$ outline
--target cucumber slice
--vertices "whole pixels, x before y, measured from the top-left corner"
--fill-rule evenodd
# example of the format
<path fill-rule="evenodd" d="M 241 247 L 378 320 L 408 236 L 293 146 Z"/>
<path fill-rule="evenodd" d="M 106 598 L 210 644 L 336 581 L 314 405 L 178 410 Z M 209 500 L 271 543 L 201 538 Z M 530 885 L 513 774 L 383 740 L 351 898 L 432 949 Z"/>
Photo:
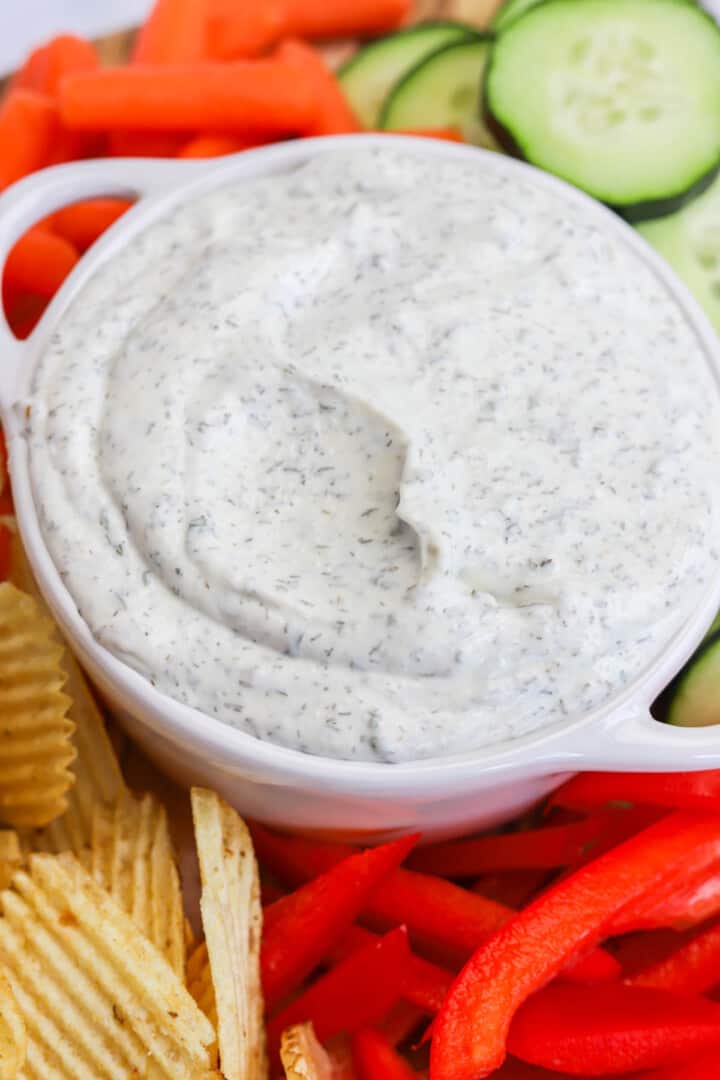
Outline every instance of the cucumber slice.
<path fill-rule="evenodd" d="M 498 33 L 505 29 L 512 22 L 526 11 L 542 0 L 507 0 L 496 13 L 490 23 L 491 28 L 494 32 Z"/>
<path fill-rule="evenodd" d="M 482 81 L 490 48 L 490 37 L 478 34 L 475 39 L 446 45 L 423 59 L 404 75 L 391 91 L 380 114 L 380 126 L 385 130 L 456 127 L 460 129 L 466 141 L 497 149 L 497 143 L 479 119 L 480 113 Z"/>
<path fill-rule="evenodd" d="M 656 220 L 643 222 L 637 226 L 639 232 L 670 264 L 694 295 L 715 327 L 720 333 L 720 178 L 716 178 L 708 190 L 678 212 Z"/>
<path fill-rule="evenodd" d="M 380 110 L 388 92 L 401 76 L 425 56 L 446 44 L 475 36 L 475 32 L 469 27 L 459 22 L 447 20 L 421 24 L 394 33 L 372 42 L 360 50 L 339 69 L 338 76 L 346 96 L 363 126 L 367 128 L 378 127 Z"/>
<path fill-rule="evenodd" d="M 673 682 L 668 692 L 667 722 L 679 726 L 699 727 L 720 724 L 720 636 L 714 634 L 704 643 Z"/>
<path fill-rule="evenodd" d="M 509 25 L 495 42 L 486 77 L 485 104 L 502 140 L 532 163 L 558 175 L 621 211 L 633 221 L 673 212 L 709 184 L 720 162 L 720 27 L 691 0 L 544 0 Z"/>

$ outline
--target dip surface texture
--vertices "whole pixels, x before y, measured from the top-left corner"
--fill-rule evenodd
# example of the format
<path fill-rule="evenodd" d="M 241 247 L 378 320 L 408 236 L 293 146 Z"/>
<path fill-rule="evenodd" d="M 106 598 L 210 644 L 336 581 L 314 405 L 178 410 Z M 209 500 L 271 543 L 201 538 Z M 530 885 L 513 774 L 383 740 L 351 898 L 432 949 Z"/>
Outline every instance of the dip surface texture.
<path fill-rule="evenodd" d="M 666 288 L 636 253 L 607 228 L 602 210 L 569 203 L 531 177 L 405 148 L 328 151 L 294 172 L 223 188 L 186 205 L 148 229 L 94 276 L 66 313 L 34 376 L 29 434 L 33 486 L 45 542 L 95 638 L 166 694 L 254 735 L 307 752 L 344 758 L 399 762 L 468 751 L 577 717 L 607 701 L 641 673 L 693 611 L 717 567 L 718 394 L 698 340 Z"/>

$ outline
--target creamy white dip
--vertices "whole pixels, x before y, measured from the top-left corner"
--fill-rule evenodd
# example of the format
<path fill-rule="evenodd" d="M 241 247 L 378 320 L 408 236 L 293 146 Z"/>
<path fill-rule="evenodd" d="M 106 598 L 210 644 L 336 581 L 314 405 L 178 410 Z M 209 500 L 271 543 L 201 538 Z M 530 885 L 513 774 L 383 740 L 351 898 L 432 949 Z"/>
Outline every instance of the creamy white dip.
<path fill-rule="evenodd" d="M 44 540 L 95 638 L 166 694 L 259 737 L 318 755 L 399 762 L 481 748 L 577 716 L 600 706 L 641 673 L 691 613 L 718 563 L 716 487 L 720 424 L 717 394 L 699 343 L 665 286 L 592 206 L 573 205 L 534 180 L 413 150 L 360 148 L 326 153 L 293 173 L 229 186 L 182 207 L 147 230 L 92 278 L 68 311 L 35 372 L 29 432 L 32 479 Z"/>

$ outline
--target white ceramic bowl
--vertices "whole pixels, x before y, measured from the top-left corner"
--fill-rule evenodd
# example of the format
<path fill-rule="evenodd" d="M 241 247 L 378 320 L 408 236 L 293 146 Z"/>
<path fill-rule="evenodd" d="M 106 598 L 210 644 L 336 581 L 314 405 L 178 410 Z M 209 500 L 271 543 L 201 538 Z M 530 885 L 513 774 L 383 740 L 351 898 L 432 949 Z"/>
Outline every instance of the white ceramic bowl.
<path fill-rule="evenodd" d="M 427 838 L 457 834 L 509 818 L 543 796 L 573 771 L 595 769 L 666 770 L 720 767 L 720 729 L 678 729 L 655 722 L 649 712 L 650 704 L 696 646 L 720 605 L 720 575 L 707 592 L 703 604 L 650 668 L 609 705 L 567 724 L 467 755 L 398 765 L 331 760 L 264 743 L 165 696 L 94 641 L 52 563 L 40 533 L 30 485 L 22 403 L 34 365 L 68 305 L 94 271 L 145 226 L 177 204 L 228 182 L 285 170 L 311 157 L 348 142 L 370 146 L 393 137 L 368 135 L 309 140 L 280 144 L 212 162 L 183 162 L 137 159 L 100 160 L 61 166 L 37 174 L 9 190 L 0 200 L 0 267 L 14 241 L 34 222 L 68 203 L 98 195 L 137 195 L 140 201 L 93 247 L 64 285 L 29 340 L 17 342 L 0 316 L 0 408 L 8 437 L 11 475 L 20 531 L 42 591 L 76 653 L 124 726 L 161 768 L 184 783 L 197 782 L 215 786 L 246 815 L 295 830 L 376 839 L 409 830 L 421 830 Z M 607 228 L 635 250 L 667 285 L 705 346 L 708 362 L 720 384 L 720 350 L 714 331 L 684 287 L 632 229 L 607 210 Z M 404 140 L 427 156 L 454 157 L 510 175 L 528 176 L 570 202 L 587 203 L 588 198 L 560 181 L 506 157 L 430 139 Z"/>

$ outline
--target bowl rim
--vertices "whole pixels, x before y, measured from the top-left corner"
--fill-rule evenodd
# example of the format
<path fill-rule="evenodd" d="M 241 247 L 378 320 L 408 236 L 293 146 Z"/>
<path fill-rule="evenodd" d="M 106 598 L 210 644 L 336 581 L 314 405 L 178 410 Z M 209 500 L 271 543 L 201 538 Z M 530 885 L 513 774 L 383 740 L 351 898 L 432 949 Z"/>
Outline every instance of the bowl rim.
<path fill-rule="evenodd" d="M 174 207 L 227 183 L 288 170 L 313 156 L 340 148 L 394 144 L 424 155 L 466 161 L 539 184 L 570 202 L 588 207 L 652 269 L 676 301 L 703 348 L 720 395 L 720 343 L 706 317 L 677 276 L 639 234 L 606 207 L 564 181 L 523 162 L 474 147 L 425 138 L 380 134 L 368 134 L 299 140 L 263 147 L 209 162 L 163 161 L 156 159 L 110 159 L 59 166 L 22 181 L 0 199 L 0 264 L 8 250 L 8 237 L 2 235 L 3 212 L 11 199 L 18 205 L 26 192 L 35 209 L 43 202 L 43 184 L 59 178 L 66 203 L 87 195 L 76 190 L 83 176 L 97 183 L 96 193 L 139 194 L 138 203 L 111 227 L 84 257 L 53 300 L 34 333 L 23 343 L 12 342 L 15 383 L 0 384 L 0 407 L 9 435 L 10 466 L 20 532 L 44 596 L 66 633 L 92 670 L 132 704 L 134 714 L 162 736 L 180 738 L 199 752 L 281 776 L 321 781 L 339 791 L 411 790 L 420 781 L 437 789 L 484 775 L 500 779 L 531 770 L 541 774 L 564 768 L 638 767 L 638 752 L 647 758 L 646 768 L 699 768 L 720 763 L 720 732 L 713 738 L 706 729 L 670 729 L 661 735 L 652 728 L 667 728 L 650 717 L 649 704 L 696 647 L 720 605 L 720 568 L 700 607 L 632 683 L 596 710 L 516 738 L 459 754 L 398 763 L 346 760 L 310 754 L 260 739 L 166 695 L 94 639 L 65 586 L 44 543 L 32 494 L 27 443 L 22 434 L 22 409 L 13 406 L 30 383 L 37 360 L 67 308 L 93 273 L 138 233 Z"/>

